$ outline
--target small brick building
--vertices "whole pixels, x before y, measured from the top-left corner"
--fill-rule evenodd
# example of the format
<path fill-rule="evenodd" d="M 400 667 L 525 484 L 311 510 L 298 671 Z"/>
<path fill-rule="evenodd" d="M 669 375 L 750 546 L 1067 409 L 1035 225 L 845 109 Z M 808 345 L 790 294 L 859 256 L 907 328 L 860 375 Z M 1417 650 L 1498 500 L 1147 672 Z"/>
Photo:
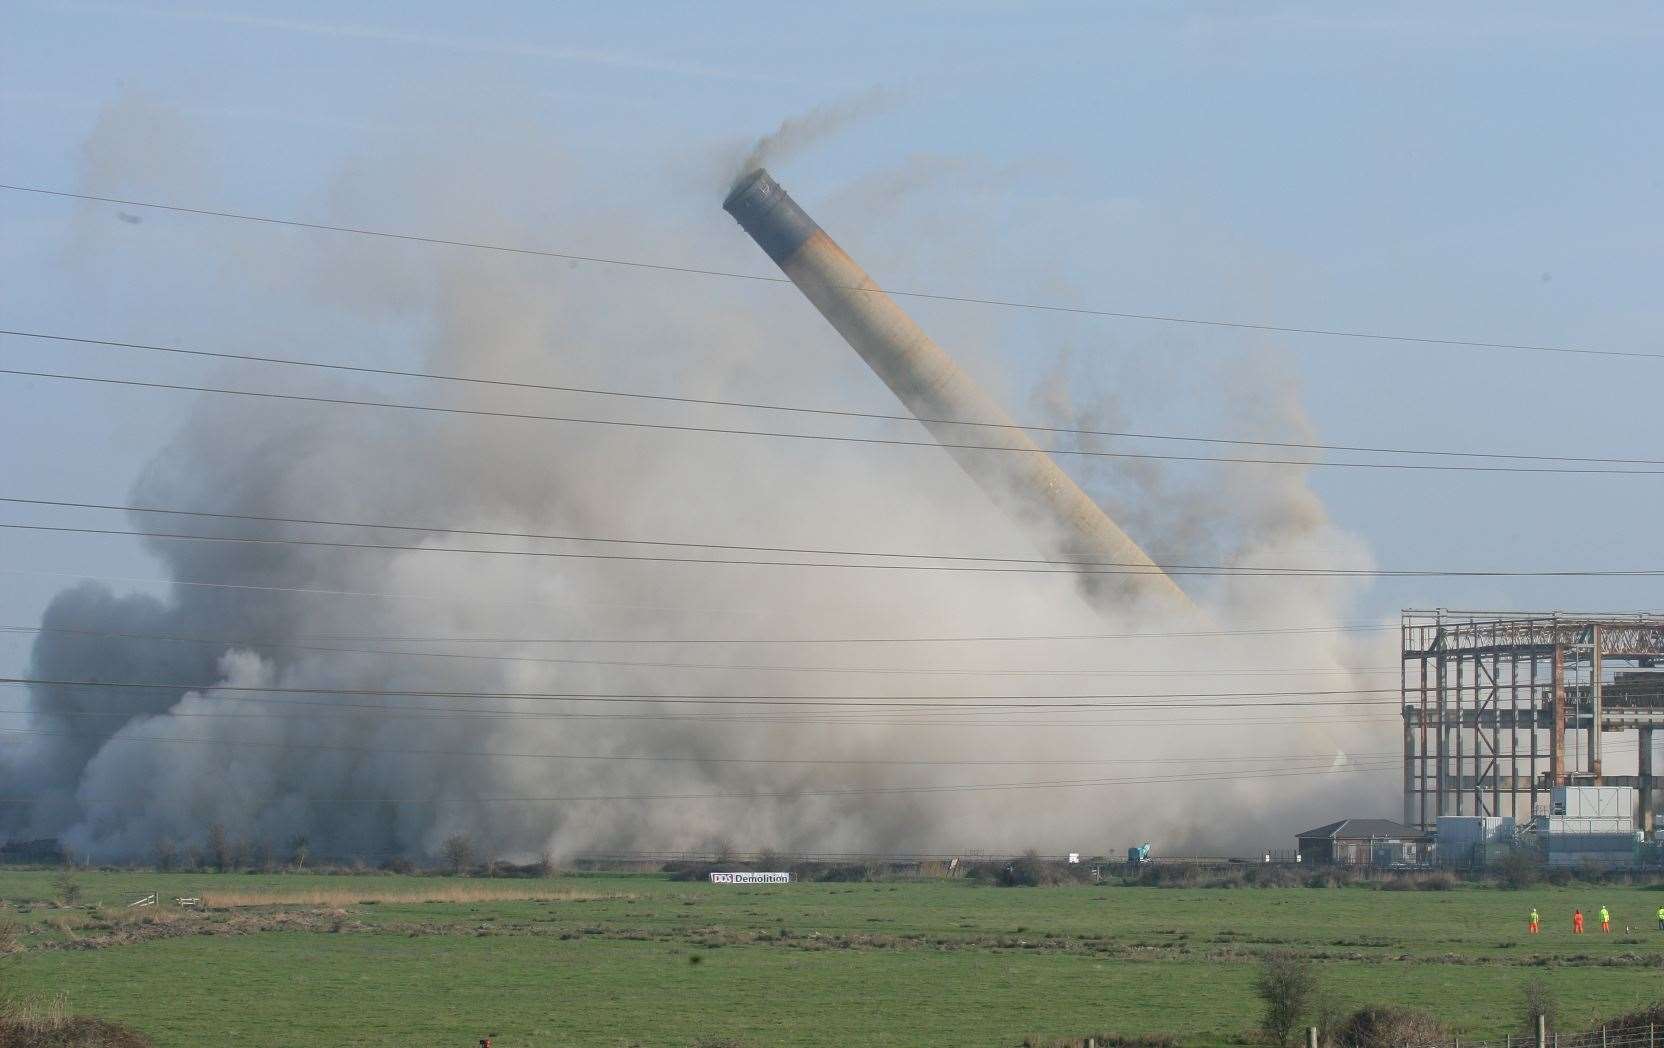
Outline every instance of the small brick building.
<path fill-rule="evenodd" d="M 1302 862 L 1327 865 L 1382 866 L 1423 865 L 1431 859 L 1432 836 L 1424 831 L 1391 820 L 1363 818 L 1342 820 L 1297 834 L 1298 849 Z"/>

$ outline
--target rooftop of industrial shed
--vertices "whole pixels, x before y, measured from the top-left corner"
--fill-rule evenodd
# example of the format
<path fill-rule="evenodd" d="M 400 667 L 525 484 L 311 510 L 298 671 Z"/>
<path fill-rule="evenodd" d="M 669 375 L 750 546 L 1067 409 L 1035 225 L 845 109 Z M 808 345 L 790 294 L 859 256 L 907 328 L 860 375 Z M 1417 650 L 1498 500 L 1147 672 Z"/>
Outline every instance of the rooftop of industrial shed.
<path fill-rule="evenodd" d="M 1321 838 L 1351 839 L 1406 838 L 1420 838 L 1428 836 L 1423 830 L 1390 820 L 1373 818 L 1354 818 L 1342 820 L 1299 833 L 1296 839 Z"/>

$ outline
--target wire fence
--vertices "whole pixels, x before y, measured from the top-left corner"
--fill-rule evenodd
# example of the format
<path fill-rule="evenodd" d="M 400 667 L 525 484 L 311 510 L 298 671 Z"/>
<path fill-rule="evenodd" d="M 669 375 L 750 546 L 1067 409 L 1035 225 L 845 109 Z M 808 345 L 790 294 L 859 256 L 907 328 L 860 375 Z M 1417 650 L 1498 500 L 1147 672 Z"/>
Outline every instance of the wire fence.
<path fill-rule="evenodd" d="M 1536 1035 L 1505 1035 L 1500 1038 L 1488 1040 L 1453 1039 L 1449 1041 L 1429 1042 L 1407 1042 L 1397 1048 L 1664 1048 L 1664 1027 L 1653 1025 L 1644 1027 L 1629 1027 L 1567 1033 L 1548 1032 L 1540 1043 Z"/>

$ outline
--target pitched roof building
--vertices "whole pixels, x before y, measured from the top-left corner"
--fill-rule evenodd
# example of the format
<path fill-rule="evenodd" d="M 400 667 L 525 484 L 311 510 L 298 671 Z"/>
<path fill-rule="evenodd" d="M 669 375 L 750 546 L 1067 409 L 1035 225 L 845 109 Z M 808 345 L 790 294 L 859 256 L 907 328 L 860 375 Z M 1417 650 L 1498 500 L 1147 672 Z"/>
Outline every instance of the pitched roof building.
<path fill-rule="evenodd" d="M 1432 836 L 1416 828 L 1386 819 L 1363 818 L 1341 820 L 1300 833 L 1296 836 L 1302 861 L 1321 864 L 1389 866 L 1422 864 L 1430 858 Z"/>

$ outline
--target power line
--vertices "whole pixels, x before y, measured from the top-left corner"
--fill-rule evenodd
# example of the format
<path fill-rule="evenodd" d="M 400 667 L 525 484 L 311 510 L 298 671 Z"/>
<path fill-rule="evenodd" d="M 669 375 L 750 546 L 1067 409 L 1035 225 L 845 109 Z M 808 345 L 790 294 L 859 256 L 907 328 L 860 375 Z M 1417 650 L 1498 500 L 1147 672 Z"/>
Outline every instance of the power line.
<path fill-rule="evenodd" d="M 620 667 L 829 674 L 838 673 L 920 676 L 1247 676 L 1336 675 L 1400 673 L 1399 667 L 1376 667 L 1355 669 L 1306 667 L 1282 669 L 1270 668 L 1195 670 L 1179 669 L 1137 669 L 1122 667 L 1111 669 L 993 669 L 820 666 L 765 664 L 701 663 L 671 661 L 613 660 L 491 655 L 378 648 L 346 648 L 293 643 L 264 638 L 199 636 L 100 630 L 70 627 L 0 625 L 0 633 L 25 633 L 222 646 L 233 646 L 341 654 L 434 658 L 492 662 Z"/>
<path fill-rule="evenodd" d="M 429 524 L 405 524 L 231 513 L 161 507 L 0 496 L 0 503 L 60 508 L 73 508 L 253 522 L 419 532 L 469 536 L 796 555 L 859 557 L 886 559 L 969 562 L 973 564 L 1067 566 L 1070 570 L 1038 573 L 1083 574 L 1074 568 L 1138 568 L 1137 573 L 1148 573 L 1148 566 L 1135 563 L 978 555 L 888 552 L 832 548 L 767 546 L 549 533 L 450 528 Z M 83 529 L 91 533 L 213 541 L 318 545 L 398 550 L 585 559 L 639 560 L 653 562 L 809 567 L 894 568 L 901 565 L 838 564 L 693 558 L 617 557 L 578 553 L 327 542 L 323 541 L 233 536 L 212 536 Z M 1356 576 L 1353 569 L 1338 569 L 1260 565 L 1219 565 L 1161 562 L 1154 566 L 1164 571 L 1240 575 L 1260 573 Z M 1429 569 L 1368 569 L 1369 577 L 1406 575 L 1416 577 L 1468 573 Z M 975 569 L 958 565 L 931 565 L 914 570 L 964 570 L 1015 571 L 1010 567 Z M 0 524 L 22 530 L 83 530 L 40 525 Z M 1598 574 L 1629 575 L 1636 571 L 1612 571 Z M 1485 575 L 1522 573 L 1508 572 L 1479 572 Z M 1590 573 L 1576 570 L 1566 574 L 1581 575 Z"/>
<path fill-rule="evenodd" d="M 1625 465 L 1664 465 L 1664 459 L 1552 455 L 1257 440 L 1125 431 L 1112 431 L 1039 424 L 994 422 L 704 398 L 550 384 L 419 371 L 373 367 L 272 356 L 243 354 L 113 340 L 70 336 L 17 329 L 0 329 L 0 334 L 87 345 L 244 362 L 292 366 L 373 375 L 692 405 L 913 423 L 930 423 L 1088 437 L 1164 441 L 1314 451 L 1331 451 L 1406 456 L 1503 459 L 1525 461 L 1599 463 Z"/>
<path fill-rule="evenodd" d="M 984 783 L 860 786 L 804 789 L 776 792 L 681 794 L 588 795 L 533 797 L 409 798 L 368 797 L 358 798 L 306 797 L 308 804 L 357 804 L 434 806 L 493 804 L 526 804 L 703 800 L 752 800 L 767 799 L 794 800 L 817 797 L 1009 791 L 1212 781 L 1256 780 L 1313 775 L 1382 773 L 1396 770 L 1391 764 L 1377 768 L 1369 766 L 1258 772 L 1206 773 L 1156 777 L 1135 777 Z M 149 802 L 142 798 L 89 798 L 76 796 L 79 805 L 144 806 Z M 0 797 L 0 804 L 34 804 L 48 800 L 43 797 Z"/>
<path fill-rule="evenodd" d="M 1135 565 L 1119 562 L 1054 559 L 1011 556 L 876 552 L 861 550 L 698 542 L 678 540 L 638 539 L 603 536 L 444 527 L 432 523 L 411 524 L 232 513 L 139 505 L 0 496 L 0 503 L 57 508 L 67 508 L 268 523 L 355 528 L 469 536 L 586 543 L 794 555 L 843 556 L 909 560 L 954 561 L 1001 564 L 1097 567 L 1127 567 Z M 720 563 L 758 563 L 753 561 L 724 561 Z"/>
<path fill-rule="evenodd" d="M 1122 718 L 1106 721 L 1076 720 L 950 720 L 919 711 L 908 714 L 814 714 L 753 712 L 745 714 L 631 714 L 533 710 L 506 710 L 492 707 L 365 704 L 228 696 L 227 701 L 308 708 L 311 712 L 296 715 L 168 709 L 168 718 L 295 721 L 314 722 L 320 714 L 339 713 L 352 716 L 375 710 L 377 719 L 429 721 L 470 720 L 542 720 L 676 722 L 706 725 L 721 724 L 725 730 L 737 727 L 772 727 L 809 724 L 845 727 L 996 728 L 1076 729 L 1094 727 L 1128 728 L 1218 725 L 1234 728 L 1291 725 L 1305 726 L 1402 723 L 1402 716 L 1386 715 L 1369 717 L 1339 716 L 1322 712 L 1291 718 L 1287 715 L 1271 718 L 1236 716 L 1223 720 L 1186 716 L 1181 719 Z M 147 713 L 50 709 L 46 711 L 6 710 L 13 715 L 32 712 L 51 717 L 78 717 L 127 721 Z M 1058 717 L 1072 717 L 1067 711 L 1058 711 Z"/>
<path fill-rule="evenodd" d="M 1061 448 L 1024 448 L 993 444 L 980 444 L 805 433 L 571 417 L 415 404 L 400 402 L 296 394 L 145 381 L 15 369 L 0 369 L 0 375 L 287 401 L 423 412 L 451 415 L 604 426 L 629 429 L 821 441 L 852 444 L 970 450 L 1019 454 L 1049 454 L 1081 457 L 1253 465 L 1463 472 L 1586 475 L 1662 475 L 1664 470 L 1593 467 L 1564 467 L 1344 461 L 1187 455 Z"/>
<path fill-rule="evenodd" d="M 1331 696 L 1400 695 L 1400 688 L 1280 690 L 1253 692 L 1158 692 L 1069 695 L 934 695 L 899 699 L 867 695 L 770 696 L 729 694 L 463 691 L 419 689 L 330 688 L 289 686 L 242 686 L 212 683 L 106 681 L 26 677 L 0 677 L 0 684 L 55 686 L 82 688 L 181 691 L 208 693 L 317 695 L 397 698 L 401 697 L 602 703 L 612 704 L 752 706 L 869 709 L 897 709 L 911 712 L 1013 709 L 1028 712 L 1070 709 L 1126 708 L 1128 703 L 1108 700 L 1132 700 L 1159 709 L 1186 708 L 1253 708 L 1331 706 L 1399 705 L 1398 700 L 1327 701 Z M 1168 699 L 1277 700 L 1262 702 L 1232 701 L 1191 706 Z"/>
<path fill-rule="evenodd" d="M 1332 763 L 1336 754 L 1253 755 L 1240 757 L 1218 756 L 1195 756 L 1156 758 L 1109 758 L 1095 757 L 1076 759 L 1043 758 L 936 760 L 852 758 L 846 759 L 642 755 L 638 754 L 590 754 L 519 752 L 366 746 L 217 739 L 196 737 L 112 735 L 28 729 L 0 729 L 0 735 L 54 736 L 112 742 L 142 742 L 308 751 L 369 753 L 407 756 L 584 761 L 760 765 L 777 766 L 883 766 L 906 767 L 1130 765 L 1251 763 L 1273 761 L 1322 761 Z M 1369 763 L 1397 759 L 1396 754 L 1347 754 L 1346 765 Z"/>
<path fill-rule="evenodd" d="M 1664 354 L 1630 351 L 1393 334 L 1367 331 L 1211 319 L 1165 314 L 1117 311 L 1025 301 L 919 291 L 833 286 L 840 290 L 885 294 L 898 297 L 1050 313 L 1155 322 L 1272 333 L 1304 335 L 1494 351 L 1527 352 L 1653 360 L 1664 359 Z M 352 234 L 398 241 L 486 251 L 643 270 L 739 280 L 783 286 L 791 282 L 785 277 L 604 257 L 281 218 L 56 190 L 42 187 L 0 184 L 0 190 L 210 217 L 313 230 Z"/>
<path fill-rule="evenodd" d="M 755 609 L 713 608 L 612 603 L 588 601 L 552 602 L 491 600 L 462 596 L 452 593 L 431 593 L 372 591 L 219 582 L 207 580 L 134 576 L 13 568 L 0 568 L 0 574 L 49 578 L 156 585 L 189 589 L 207 589 L 398 601 L 437 601 L 481 607 L 530 608 L 567 611 L 575 607 L 586 607 L 665 611 L 705 616 L 726 615 L 737 617 L 755 617 L 770 613 Z"/>
<path fill-rule="evenodd" d="M 417 643 L 428 642 L 514 644 L 650 645 L 839 645 L 862 644 L 945 644 L 1005 642 L 1068 642 L 1274 636 L 1391 631 L 1400 630 L 1398 624 L 1356 623 L 1352 624 L 1296 625 L 1230 630 L 1158 631 L 1136 633 L 927 636 L 891 636 L 768 638 L 712 637 L 682 638 L 631 638 L 400 636 L 352 634 L 315 634 L 323 639 Z M 185 579 L 165 579 L 10 568 L 0 568 L 0 573 L 22 575 L 246 591 L 401 600 L 459 600 L 454 594 L 430 594 L 341 590 L 232 583 Z M 467 601 L 475 604 L 563 609 L 568 605 L 531 602 Z M 697 612 L 701 609 L 659 609 Z"/>
<path fill-rule="evenodd" d="M 214 535 L 2 522 L 0 529 L 56 533 L 135 537 L 179 541 L 334 548 L 361 550 L 680 564 L 1010 574 L 1111 575 L 1148 575 L 1246 577 L 1333 578 L 1652 577 L 1664 574 L 1664 569 L 1570 569 L 1536 570 L 1482 569 L 1341 569 L 1300 567 L 1244 566 L 1169 563 L 1144 566 L 1130 562 L 1114 567 L 1050 568 L 944 564 L 884 564 L 806 561 L 748 560 L 451 547 L 309 539 Z M 875 556 L 913 556 L 884 554 L 857 554 Z M 824 551 L 824 555 L 847 555 L 832 551 Z M 1086 564 L 1114 562 L 1080 562 Z"/>

